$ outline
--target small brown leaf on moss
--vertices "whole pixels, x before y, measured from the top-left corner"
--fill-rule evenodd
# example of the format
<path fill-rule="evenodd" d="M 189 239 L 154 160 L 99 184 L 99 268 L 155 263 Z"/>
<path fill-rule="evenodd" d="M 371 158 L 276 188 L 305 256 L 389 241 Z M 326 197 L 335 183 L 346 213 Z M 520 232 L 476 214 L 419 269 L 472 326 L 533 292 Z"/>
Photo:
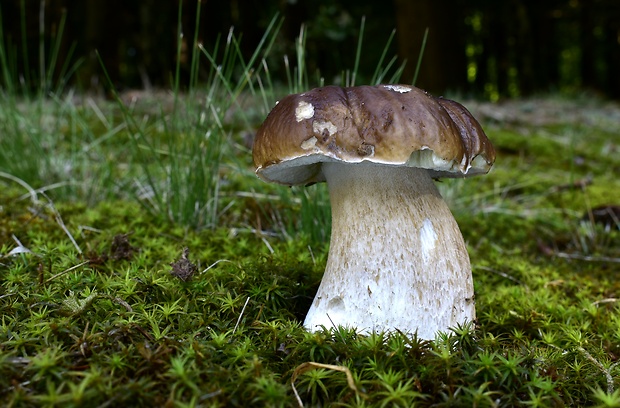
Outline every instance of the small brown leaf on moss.
<path fill-rule="evenodd" d="M 180 259 L 177 261 L 170 264 L 172 268 L 170 272 L 172 275 L 184 281 L 188 280 L 195 274 L 197 270 L 197 266 L 191 262 L 188 258 L 189 252 L 189 248 L 185 247 Z"/>
<path fill-rule="evenodd" d="M 104 265 L 107 261 L 109 257 L 107 253 L 103 252 L 100 254 L 93 250 L 87 252 L 85 256 L 91 266 L 96 267 Z"/>
<path fill-rule="evenodd" d="M 112 259 L 117 260 L 131 260 L 135 252 L 137 252 L 137 248 L 136 248 L 129 243 L 128 236 L 130 234 L 117 234 L 113 239 L 111 247 L 111 255 Z"/>

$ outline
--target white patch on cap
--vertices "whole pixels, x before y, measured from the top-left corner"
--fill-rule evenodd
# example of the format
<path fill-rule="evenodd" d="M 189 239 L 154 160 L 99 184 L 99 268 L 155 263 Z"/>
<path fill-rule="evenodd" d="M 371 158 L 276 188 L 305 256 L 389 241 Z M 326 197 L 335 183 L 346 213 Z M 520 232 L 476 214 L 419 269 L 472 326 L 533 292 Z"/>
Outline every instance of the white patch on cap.
<path fill-rule="evenodd" d="M 403 93 L 411 92 L 412 88 L 400 85 L 384 85 L 384 88 L 389 89 L 396 92 Z"/>
<path fill-rule="evenodd" d="M 305 119 L 309 119 L 313 117 L 314 115 L 314 108 L 312 104 L 302 101 L 300 101 L 295 111 L 295 113 L 296 121 L 299 122 Z"/>
<path fill-rule="evenodd" d="M 330 136 L 331 136 L 336 133 L 338 129 L 335 125 L 328 121 L 325 122 L 321 121 L 316 121 L 314 122 L 313 123 L 313 131 L 318 134 L 322 134 L 325 130 L 327 130 Z"/>
<path fill-rule="evenodd" d="M 303 141 L 300 146 L 303 150 L 308 150 L 313 148 L 316 146 L 317 138 L 313 136 L 312 137 L 308 139 Z"/>
<path fill-rule="evenodd" d="M 429 218 L 425 219 L 421 228 L 420 229 L 420 239 L 423 259 L 424 263 L 428 263 L 432 255 L 432 252 L 435 248 L 435 243 L 437 239 L 437 235 Z"/>

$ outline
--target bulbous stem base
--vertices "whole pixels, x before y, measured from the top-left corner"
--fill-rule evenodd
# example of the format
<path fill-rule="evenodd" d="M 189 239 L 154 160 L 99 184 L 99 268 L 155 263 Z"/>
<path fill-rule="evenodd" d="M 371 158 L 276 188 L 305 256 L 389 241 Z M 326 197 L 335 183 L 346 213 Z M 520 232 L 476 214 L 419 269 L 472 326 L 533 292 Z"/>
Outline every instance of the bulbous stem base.
<path fill-rule="evenodd" d="M 328 184 L 332 209 L 332 235 L 326 270 L 317 294 L 304 322 L 305 327 L 311 330 L 338 325 L 355 327 L 361 332 L 400 330 L 411 334 L 415 332 L 423 339 L 434 339 L 437 331 L 446 331 L 452 327 L 475 319 L 475 306 L 470 261 L 462 235 L 455 220 L 428 173 L 424 169 L 399 167 L 366 163 L 353 164 L 325 163 L 323 169 Z"/>

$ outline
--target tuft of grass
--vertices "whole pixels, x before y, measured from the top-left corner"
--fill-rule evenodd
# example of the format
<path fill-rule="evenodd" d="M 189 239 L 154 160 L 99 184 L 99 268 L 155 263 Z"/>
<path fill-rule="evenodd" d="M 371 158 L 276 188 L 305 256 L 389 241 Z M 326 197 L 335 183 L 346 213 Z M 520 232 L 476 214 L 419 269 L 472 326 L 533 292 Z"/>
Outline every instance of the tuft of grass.
<path fill-rule="evenodd" d="M 81 60 L 73 57 L 74 46 L 70 47 L 64 62 L 60 62 L 60 47 L 66 20 L 66 11 L 62 15 L 60 21 L 54 23 L 57 28 L 48 46 L 43 42 L 46 21 L 44 2 L 40 1 L 39 14 L 39 34 L 37 70 L 28 58 L 30 45 L 26 43 L 26 14 L 33 11 L 27 9 L 25 1 L 20 1 L 22 43 L 17 45 L 6 38 L 0 23 L 0 76 L 1 80 L 0 107 L 0 170 L 28 183 L 39 191 L 67 199 L 100 200 L 112 194 L 115 176 L 114 163 L 110 161 L 104 152 L 92 148 L 117 134 L 121 129 L 104 117 L 100 108 L 92 99 L 87 98 L 86 109 L 78 104 L 74 93 L 66 89 L 67 83 L 79 68 Z M 0 7 L 0 21 L 4 18 Z"/>
<path fill-rule="evenodd" d="M 222 209 L 220 205 L 220 186 L 226 171 L 224 166 L 234 167 L 235 162 L 221 163 L 225 157 L 233 157 L 230 151 L 234 146 L 229 142 L 230 130 L 225 128 L 224 121 L 231 109 L 237 106 L 239 96 L 253 79 L 254 64 L 276 33 L 278 19 L 274 17 L 252 57 L 247 62 L 243 59 L 239 46 L 239 40 L 231 29 L 223 44 L 219 41 L 211 52 L 206 50 L 195 36 L 192 49 L 190 87 L 186 97 L 180 98 L 180 68 L 178 64 L 174 81 L 172 112 L 167 113 L 162 109 L 154 121 L 140 114 L 124 104 L 119 95 L 115 93 L 119 109 L 123 114 L 131 144 L 132 166 L 137 168 L 133 193 L 135 197 L 146 209 L 163 220 L 192 228 L 213 228 L 217 225 Z M 208 79 L 199 85 L 198 77 L 201 71 L 200 55 L 208 61 Z M 179 10 L 179 27 L 181 12 L 181 4 Z"/>
<path fill-rule="evenodd" d="M 60 49 L 68 12 L 64 10 L 59 21 L 55 23 L 56 29 L 51 37 L 48 47 L 45 43 L 45 27 L 46 23 L 45 10 L 45 1 L 39 1 L 38 20 L 39 24 L 38 65 L 36 69 L 33 68 L 29 59 L 29 45 L 26 40 L 26 15 L 32 11 L 27 9 L 25 0 L 20 0 L 20 8 L 21 44 L 17 45 L 7 39 L 0 23 L 0 75 L 3 92 L 0 94 L 5 98 L 12 98 L 17 95 L 29 97 L 34 93 L 37 99 L 51 95 L 62 95 L 69 80 L 75 74 L 82 60 L 73 58 L 75 44 L 71 45 L 64 62 L 60 65 Z M 5 18 L 0 7 L 0 22 Z"/>

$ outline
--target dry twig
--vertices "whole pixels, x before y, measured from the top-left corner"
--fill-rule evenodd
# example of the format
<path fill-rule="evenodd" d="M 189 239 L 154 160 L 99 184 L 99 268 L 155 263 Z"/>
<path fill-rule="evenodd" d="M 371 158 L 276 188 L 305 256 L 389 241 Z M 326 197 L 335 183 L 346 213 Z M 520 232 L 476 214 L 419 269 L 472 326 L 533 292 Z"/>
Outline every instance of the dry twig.
<path fill-rule="evenodd" d="M 291 385 L 295 396 L 300 408 L 303 408 L 303 403 L 298 393 L 294 384 L 298 376 L 310 370 L 322 368 L 337 371 L 344 372 L 347 378 L 347 382 L 350 389 L 351 389 L 364 398 L 366 398 L 365 394 L 359 391 L 355 384 L 352 374 L 349 368 L 342 366 L 328 364 L 324 364 L 315 362 L 305 362 L 296 367 L 291 377 Z"/>

